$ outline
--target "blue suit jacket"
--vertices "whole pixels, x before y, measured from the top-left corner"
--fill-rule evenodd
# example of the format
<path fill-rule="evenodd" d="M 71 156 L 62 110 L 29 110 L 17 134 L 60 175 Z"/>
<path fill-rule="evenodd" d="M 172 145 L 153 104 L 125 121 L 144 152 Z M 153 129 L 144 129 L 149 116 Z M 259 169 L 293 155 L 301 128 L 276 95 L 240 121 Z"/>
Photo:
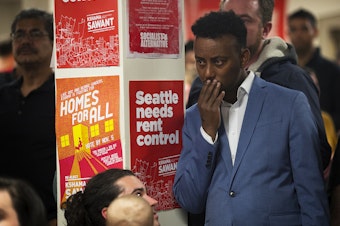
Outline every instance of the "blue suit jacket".
<path fill-rule="evenodd" d="M 220 136 L 214 145 L 209 144 L 200 134 L 201 121 L 197 104 L 187 110 L 183 130 L 183 146 L 176 173 L 173 190 L 176 199 L 183 208 L 192 213 L 200 213 L 206 211 L 206 225 L 217 226 L 270 226 L 274 225 L 291 226 L 302 225 L 329 226 L 328 203 L 323 180 L 320 158 L 318 132 L 307 99 L 303 93 L 285 88 L 265 81 L 260 78 L 255 77 L 250 93 L 239 140 L 234 167 L 232 164 L 228 140 L 222 122 L 218 132 Z"/>

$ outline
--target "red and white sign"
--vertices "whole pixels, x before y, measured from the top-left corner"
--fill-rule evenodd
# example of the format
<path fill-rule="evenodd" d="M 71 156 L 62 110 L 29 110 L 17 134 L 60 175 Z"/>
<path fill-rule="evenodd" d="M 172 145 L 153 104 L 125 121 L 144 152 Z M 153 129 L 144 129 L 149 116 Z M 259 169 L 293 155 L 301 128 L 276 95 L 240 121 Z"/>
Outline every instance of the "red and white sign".
<path fill-rule="evenodd" d="M 158 200 L 158 210 L 166 210 L 179 207 L 173 196 L 172 189 L 173 182 L 182 145 L 182 130 L 184 118 L 183 91 L 183 81 L 132 81 L 129 83 L 130 103 L 130 126 L 131 148 L 131 168 L 136 175 L 145 183 L 150 196 Z"/>
<path fill-rule="evenodd" d="M 89 0 L 85 1 L 65 0 L 55 0 L 55 16 L 56 56 L 57 68 L 79 68 L 94 67 L 119 66 L 119 49 L 118 26 L 118 17 L 117 0 Z"/>
<path fill-rule="evenodd" d="M 131 56 L 150 57 L 175 58 L 179 56 L 180 50 L 180 29 L 181 25 L 180 8 L 179 0 L 129 0 L 128 8 L 129 16 L 129 55 Z"/>

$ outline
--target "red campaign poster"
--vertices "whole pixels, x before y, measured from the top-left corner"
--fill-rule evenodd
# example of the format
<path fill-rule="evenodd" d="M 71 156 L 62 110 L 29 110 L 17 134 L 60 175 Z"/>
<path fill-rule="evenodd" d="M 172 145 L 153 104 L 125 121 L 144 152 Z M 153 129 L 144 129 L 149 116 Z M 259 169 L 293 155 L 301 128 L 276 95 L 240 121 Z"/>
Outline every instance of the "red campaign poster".
<path fill-rule="evenodd" d="M 92 67 L 119 66 L 119 49 L 118 26 L 118 11 L 117 0 L 89 0 L 85 1 L 65 0 L 55 0 L 55 20 L 56 56 L 57 68 L 83 68 Z"/>
<path fill-rule="evenodd" d="M 142 57 L 152 57 L 175 58 L 179 56 L 180 46 L 180 29 L 181 25 L 180 8 L 179 0 L 129 0 L 128 6 L 129 22 L 129 49 L 130 47 L 129 55 L 132 56 L 136 55 Z"/>
<path fill-rule="evenodd" d="M 84 188 L 88 180 L 94 175 L 109 168 L 123 168 L 122 150 L 120 137 L 119 116 L 119 76 L 95 76 L 92 77 L 56 79 L 56 130 L 58 146 L 58 154 L 60 170 L 60 181 L 61 203 L 65 202 L 68 197 Z"/>
<path fill-rule="evenodd" d="M 146 185 L 149 195 L 159 201 L 158 202 L 157 210 L 167 210 L 179 207 L 174 198 L 172 192 L 173 182 L 182 145 L 182 129 L 184 118 L 183 91 L 183 81 L 130 81 L 129 85 L 130 101 L 130 126 L 131 148 L 131 169 Z"/>

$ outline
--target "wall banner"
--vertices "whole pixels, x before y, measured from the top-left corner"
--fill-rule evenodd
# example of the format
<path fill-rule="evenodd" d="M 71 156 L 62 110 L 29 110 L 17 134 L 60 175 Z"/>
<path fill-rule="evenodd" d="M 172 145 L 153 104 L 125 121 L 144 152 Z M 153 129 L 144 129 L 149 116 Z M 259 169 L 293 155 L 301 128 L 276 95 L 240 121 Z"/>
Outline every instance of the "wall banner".
<path fill-rule="evenodd" d="M 61 203 L 65 202 L 69 196 L 83 189 L 90 178 L 96 174 L 109 168 L 122 168 L 123 164 L 122 147 L 120 138 L 119 115 L 119 101 L 120 97 L 119 80 L 119 76 L 95 76 L 91 77 L 56 79 L 56 128 L 60 174 L 60 183 Z"/>
<path fill-rule="evenodd" d="M 180 46 L 181 10 L 181 6 L 179 0 L 128 0 L 128 7 L 129 31 L 129 51 L 128 55 L 131 57 L 142 57 L 147 58 L 151 57 L 162 58 L 178 58 L 180 53 Z"/>
<path fill-rule="evenodd" d="M 75 68 L 96 67 L 119 66 L 119 49 L 118 26 L 118 17 L 117 0 L 89 0 L 85 1 L 65 0 L 55 0 L 55 33 L 56 45 L 55 47 L 57 68 Z"/>
<path fill-rule="evenodd" d="M 131 168 L 136 175 L 145 183 L 150 196 L 158 200 L 158 210 L 167 210 L 179 207 L 173 196 L 172 189 L 173 182 L 182 145 L 182 129 L 184 117 L 183 94 L 183 81 L 130 81 L 129 85 L 130 101 L 130 126 L 131 148 Z"/>

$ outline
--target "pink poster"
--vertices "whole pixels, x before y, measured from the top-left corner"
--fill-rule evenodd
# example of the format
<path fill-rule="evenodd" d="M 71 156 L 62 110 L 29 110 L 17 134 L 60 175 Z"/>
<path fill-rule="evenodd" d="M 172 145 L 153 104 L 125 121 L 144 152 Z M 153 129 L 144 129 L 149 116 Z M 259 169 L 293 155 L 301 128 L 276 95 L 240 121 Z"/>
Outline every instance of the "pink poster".
<path fill-rule="evenodd" d="M 183 89 L 183 81 L 130 81 L 129 85 L 130 101 L 130 126 L 131 148 L 131 168 L 136 175 L 145 183 L 150 196 L 158 200 L 158 210 L 167 210 L 179 207 L 173 196 L 172 189 L 173 182 L 182 145 L 182 129 L 184 118 Z"/>
<path fill-rule="evenodd" d="M 130 47 L 129 55 L 135 55 L 143 57 L 157 57 L 161 56 L 164 58 L 173 58 L 178 57 L 180 49 L 180 29 L 181 25 L 180 8 L 179 0 L 129 0 L 128 8 L 129 16 L 129 49 Z"/>
<path fill-rule="evenodd" d="M 57 68 L 83 68 L 92 67 L 119 66 L 119 49 L 118 26 L 118 15 L 117 0 L 89 0 L 85 1 L 65 0 L 55 0 L 55 23 L 56 29 L 55 33 L 56 43 L 56 56 Z"/>
<path fill-rule="evenodd" d="M 65 202 L 69 196 L 81 190 L 85 187 L 87 182 L 93 175 L 110 168 L 123 168 L 123 163 L 122 148 L 120 136 L 119 115 L 119 101 L 120 97 L 119 80 L 119 76 L 93 76 L 91 77 L 56 79 L 56 129 L 58 148 L 58 155 L 60 170 L 60 181 L 61 203 Z"/>

